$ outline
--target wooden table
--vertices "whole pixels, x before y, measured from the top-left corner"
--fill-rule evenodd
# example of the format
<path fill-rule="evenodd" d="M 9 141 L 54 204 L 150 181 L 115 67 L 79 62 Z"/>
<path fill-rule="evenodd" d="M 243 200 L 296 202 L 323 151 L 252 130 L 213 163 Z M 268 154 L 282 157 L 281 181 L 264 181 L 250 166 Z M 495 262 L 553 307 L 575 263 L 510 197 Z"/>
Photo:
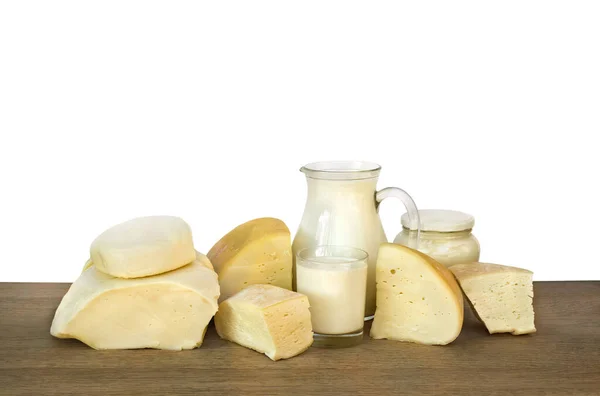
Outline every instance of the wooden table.
<path fill-rule="evenodd" d="M 203 346 L 197 350 L 179 352 L 148 350 L 96 351 L 75 340 L 58 340 L 49 335 L 49 330 L 54 311 L 69 284 L 28 284 L 0 283 L 0 395 L 180 395 L 212 394 L 217 395 L 380 395 L 391 394 L 414 395 L 428 394 L 449 395 L 600 395 L 600 282 L 544 282 L 534 284 L 537 334 L 524 336 L 488 335 L 484 327 L 468 314 L 460 337 L 449 346 L 441 347 L 368 339 L 358 347 L 334 350 L 312 348 L 298 357 L 274 363 L 263 355 L 219 339 L 213 327 L 209 328 Z"/>

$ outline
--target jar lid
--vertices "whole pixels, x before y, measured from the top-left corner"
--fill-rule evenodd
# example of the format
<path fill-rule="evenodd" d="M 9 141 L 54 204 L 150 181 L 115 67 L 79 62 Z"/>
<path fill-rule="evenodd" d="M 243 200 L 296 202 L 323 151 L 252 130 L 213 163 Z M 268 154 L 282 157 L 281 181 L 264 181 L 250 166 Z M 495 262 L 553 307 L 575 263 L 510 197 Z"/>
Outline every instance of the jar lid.
<path fill-rule="evenodd" d="M 421 226 L 421 231 L 446 232 L 457 232 L 472 229 L 474 225 L 474 217 L 468 214 L 462 212 L 450 210 L 429 209 L 419 210 Z M 403 227 L 412 230 L 416 230 L 416 224 L 410 224 L 408 213 L 404 213 L 401 218 L 401 223 Z"/>

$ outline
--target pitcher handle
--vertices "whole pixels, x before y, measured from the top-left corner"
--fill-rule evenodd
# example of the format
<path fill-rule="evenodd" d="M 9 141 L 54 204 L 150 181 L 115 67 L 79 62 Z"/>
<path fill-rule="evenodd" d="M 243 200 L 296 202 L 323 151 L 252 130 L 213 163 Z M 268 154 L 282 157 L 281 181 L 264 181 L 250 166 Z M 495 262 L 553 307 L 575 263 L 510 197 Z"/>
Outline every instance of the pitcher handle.
<path fill-rule="evenodd" d="M 383 200 L 389 197 L 394 197 L 399 199 L 403 202 L 408 214 L 410 227 L 412 230 L 415 224 L 416 226 L 416 233 L 409 232 L 408 246 L 414 249 L 418 249 L 419 236 L 420 232 L 420 216 L 416 204 L 409 194 L 400 188 L 392 187 L 388 187 L 376 192 L 375 197 L 377 210 L 379 210 L 379 206 Z"/>

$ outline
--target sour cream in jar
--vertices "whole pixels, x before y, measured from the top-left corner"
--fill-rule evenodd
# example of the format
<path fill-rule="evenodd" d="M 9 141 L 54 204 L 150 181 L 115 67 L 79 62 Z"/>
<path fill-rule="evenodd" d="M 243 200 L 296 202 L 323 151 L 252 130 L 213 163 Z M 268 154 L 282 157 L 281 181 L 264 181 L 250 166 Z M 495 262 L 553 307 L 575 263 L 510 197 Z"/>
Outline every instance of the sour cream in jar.
<path fill-rule="evenodd" d="M 455 264 L 475 262 L 479 261 L 480 253 L 480 244 L 472 232 L 474 225 L 474 217 L 466 213 L 450 210 L 423 209 L 419 211 L 421 223 L 421 229 L 418 241 L 418 250 L 433 258 L 444 266 L 448 267 Z M 403 229 L 396 237 L 393 242 L 410 247 L 409 240 L 416 238 L 416 227 L 410 224 L 406 214 L 401 218 Z"/>

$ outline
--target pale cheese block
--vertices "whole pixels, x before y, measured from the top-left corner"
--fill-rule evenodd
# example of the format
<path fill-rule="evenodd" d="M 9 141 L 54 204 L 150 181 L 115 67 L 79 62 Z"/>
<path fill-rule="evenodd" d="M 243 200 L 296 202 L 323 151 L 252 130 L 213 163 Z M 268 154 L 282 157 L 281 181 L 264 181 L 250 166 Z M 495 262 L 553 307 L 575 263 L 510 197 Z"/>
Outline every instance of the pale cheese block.
<path fill-rule="evenodd" d="M 82 272 L 86 271 L 89 268 L 94 265 L 92 260 L 90 259 L 92 258 L 88 259 L 84 265 L 83 270 L 82 268 Z"/>
<path fill-rule="evenodd" d="M 287 289 L 292 289 L 292 252 L 290 231 L 283 221 L 273 218 L 259 218 L 245 223 L 235 228 L 218 241 L 210 250 L 207 255 L 219 276 L 219 280 L 221 287 L 221 302 L 252 284 L 270 284 Z"/>
<path fill-rule="evenodd" d="M 168 216 L 150 216 L 136 218 L 109 228 L 97 237 L 93 242 L 90 249 L 91 260 L 99 271 L 119 278 L 135 278 L 159 274 L 176 269 L 192 262 L 196 257 L 190 228 L 187 223 L 178 217 Z"/>
<path fill-rule="evenodd" d="M 158 275 L 134 279 L 126 279 L 116 278 L 98 271 L 95 265 L 85 270 L 73 284 L 62 300 L 55 314 L 50 333 L 57 338 L 75 338 L 96 349 L 126 349 L 149 348 L 174 350 L 191 349 L 201 345 L 208 324 L 218 309 L 219 285 L 216 273 L 198 261 L 173 271 Z"/>
<path fill-rule="evenodd" d="M 534 321 L 532 272 L 525 269 L 496 264 L 476 262 L 451 266 L 450 271 L 454 274 L 471 305 L 479 318 L 485 325 L 490 334 L 499 333 L 511 333 L 515 335 L 527 334 L 536 332 Z"/>
<path fill-rule="evenodd" d="M 430 257 L 413 249 L 397 244 L 383 243 L 379 249 L 376 266 L 376 310 L 370 334 L 373 339 L 386 339 L 432 345 L 445 345 L 455 340 L 461 332 L 463 321 L 463 297 L 458 284 L 449 270 Z"/>
<path fill-rule="evenodd" d="M 196 261 L 197 261 L 204 266 L 209 269 L 214 270 L 214 268 L 207 256 L 197 251 L 196 252 Z M 91 259 L 88 259 L 84 265 L 82 272 L 86 270 L 90 267 L 94 265 Z"/>
<path fill-rule="evenodd" d="M 215 317 L 216 330 L 220 337 L 265 354 L 274 361 L 293 357 L 307 350 L 313 342 L 313 336 L 308 298 L 304 295 L 271 285 L 252 285 L 226 300 L 219 305 L 219 311 Z"/>
<path fill-rule="evenodd" d="M 204 266 L 209 269 L 214 271 L 214 267 L 211 262 L 206 255 L 203 254 L 197 251 L 196 252 L 196 261 L 197 261 Z"/>

